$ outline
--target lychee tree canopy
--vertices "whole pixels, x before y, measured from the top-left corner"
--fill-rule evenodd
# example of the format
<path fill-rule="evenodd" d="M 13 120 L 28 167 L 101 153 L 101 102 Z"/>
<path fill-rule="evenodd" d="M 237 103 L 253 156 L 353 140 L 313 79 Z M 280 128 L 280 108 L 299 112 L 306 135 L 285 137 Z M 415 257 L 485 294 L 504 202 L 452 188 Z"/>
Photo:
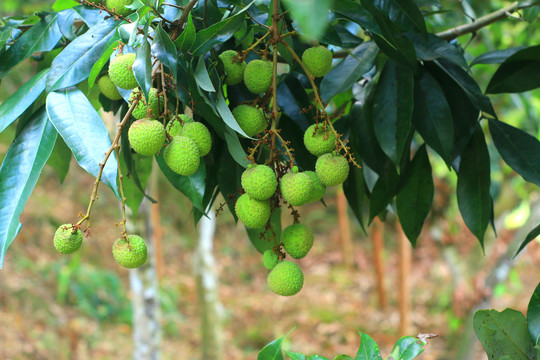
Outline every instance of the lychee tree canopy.
<path fill-rule="evenodd" d="M 0 167 L 0 265 L 7 249 L 21 228 L 19 217 L 45 165 L 50 164 L 64 180 L 72 153 L 79 165 L 109 187 L 119 198 L 118 161 L 126 176 L 125 188 L 128 205 L 135 210 L 141 202 L 153 159 L 140 157 L 129 150 L 126 130 L 120 136 L 121 152 L 113 152 L 103 168 L 99 167 L 113 142 L 96 108 L 116 112 L 122 119 L 128 110 L 129 91 L 121 91 L 124 100 L 110 101 L 96 91 L 99 76 L 107 72 L 107 63 L 116 56 L 119 41 L 125 44 L 123 52 L 135 52 L 134 74 L 145 98 L 154 82 L 166 89 L 169 113 L 190 107 L 196 120 L 208 125 L 213 137 L 212 149 L 193 176 L 185 177 L 175 174 L 165 165 L 162 153 L 155 157 L 163 175 L 193 203 L 194 221 L 198 221 L 218 194 L 238 196 L 241 174 L 250 161 L 247 156 L 255 142 L 247 138 L 230 111 L 238 104 L 252 101 L 265 106 L 267 112 L 279 110 L 279 118 L 272 119 L 281 135 L 275 145 L 282 156 L 286 145 L 294 150 L 294 164 L 303 170 L 313 170 L 316 158 L 304 149 L 303 132 L 314 123 L 318 113 L 317 96 L 356 162 L 343 186 L 348 202 L 362 226 L 389 210 L 396 212 L 406 234 L 414 246 L 433 203 L 434 187 L 431 162 L 442 159 L 450 172 L 457 173 L 457 204 L 466 225 L 483 245 L 484 234 L 494 217 L 490 158 L 501 159 L 526 180 L 540 186 L 540 142 L 534 136 L 499 117 L 492 104 L 490 94 L 525 92 L 540 87 L 540 45 L 525 42 L 516 48 L 500 48 L 473 58 L 454 39 L 465 34 L 473 34 L 489 24 L 515 14 L 533 22 L 539 8 L 532 2 L 516 2 L 456 28 L 442 29 L 437 19 L 451 15 L 435 0 L 334 0 L 232 1 L 134 0 L 129 16 L 119 17 L 85 1 L 56 0 L 52 11 L 0 19 L 0 79 L 17 70 L 23 61 L 38 61 L 38 71 L 0 106 L 0 132 L 13 126 L 15 137 Z M 246 50 L 252 46 L 255 51 L 248 52 L 246 62 L 265 56 L 277 64 L 278 76 L 266 99 L 276 97 L 277 110 L 246 90 L 244 83 L 225 87 L 223 64 L 218 57 L 224 50 Z M 323 45 L 332 50 L 334 59 L 331 71 L 323 78 L 309 79 L 297 60 L 306 48 Z M 492 64 L 492 77 L 478 83 L 470 69 L 478 64 Z M 263 164 L 269 152 L 263 145 L 253 160 Z M 536 227 L 524 241 L 523 246 L 540 232 Z M 255 243 L 258 236 L 250 231 Z"/>

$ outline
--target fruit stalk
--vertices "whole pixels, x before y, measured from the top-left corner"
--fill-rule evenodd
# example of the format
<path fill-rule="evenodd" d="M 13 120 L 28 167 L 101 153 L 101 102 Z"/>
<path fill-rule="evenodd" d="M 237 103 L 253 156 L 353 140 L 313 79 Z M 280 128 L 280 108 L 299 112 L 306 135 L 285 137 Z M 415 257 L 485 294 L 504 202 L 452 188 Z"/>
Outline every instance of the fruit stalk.
<path fill-rule="evenodd" d="M 123 230 L 121 234 L 121 238 L 127 236 L 126 221 L 126 202 L 127 200 L 124 194 L 123 181 L 123 175 L 121 170 L 120 161 L 117 161 L 118 165 L 119 185 L 119 190 L 121 199 L 122 219 L 121 223 L 123 228 Z M 119 159 L 119 146 L 116 146 L 114 150 L 116 155 L 117 159 Z"/>

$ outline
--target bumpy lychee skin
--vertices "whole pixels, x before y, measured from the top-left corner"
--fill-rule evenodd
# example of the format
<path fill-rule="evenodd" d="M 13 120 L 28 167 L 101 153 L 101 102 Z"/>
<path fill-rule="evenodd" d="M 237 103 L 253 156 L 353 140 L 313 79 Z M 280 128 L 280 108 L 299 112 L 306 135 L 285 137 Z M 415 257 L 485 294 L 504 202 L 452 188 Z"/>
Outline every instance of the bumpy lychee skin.
<path fill-rule="evenodd" d="M 279 295 L 286 296 L 291 296 L 297 294 L 303 288 L 304 277 L 301 268 L 296 263 L 289 261 L 284 261 L 277 264 L 269 274 L 267 279 L 267 283 L 271 291 Z"/>
<path fill-rule="evenodd" d="M 111 100 L 118 100 L 122 99 L 122 97 L 115 85 L 113 83 L 108 75 L 104 75 L 99 79 L 97 84 L 102 94 L 106 97 Z"/>
<path fill-rule="evenodd" d="M 54 245 L 57 251 L 64 254 L 69 254 L 73 253 L 78 250 L 81 246 L 83 238 L 81 231 L 77 228 L 75 229 L 72 224 L 62 224 L 56 231 L 54 237 Z"/>
<path fill-rule="evenodd" d="M 271 270 L 278 264 L 279 256 L 279 255 L 272 250 L 266 250 L 263 254 L 263 263 L 265 267 L 269 270 Z"/>
<path fill-rule="evenodd" d="M 337 185 L 343 183 L 347 179 L 349 172 L 349 165 L 348 160 L 338 154 L 330 153 L 321 156 L 317 159 L 315 169 L 317 176 L 320 180 L 323 185 L 328 186 L 332 186 Z"/>
<path fill-rule="evenodd" d="M 300 223 L 296 223 L 289 226 L 284 229 L 281 235 L 281 241 L 285 250 L 292 258 L 299 259 L 305 257 L 308 253 L 313 245 L 314 237 L 313 232 L 305 225 Z"/>
<path fill-rule="evenodd" d="M 335 149 L 336 136 L 329 129 L 325 130 L 323 124 L 313 124 L 308 128 L 304 134 L 304 143 L 307 150 L 314 155 L 319 156 L 331 152 Z"/>
<path fill-rule="evenodd" d="M 243 173 L 241 177 L 241 182 L 242 186 L 248 195 L 257 200 L 265 200 L 271 197 L 275 193 L 277 186 L 277 179 L 275 173 L 269 166 L 263 165 L 248 165 L 248 168 Z"/>
<path fill-rule="evenodd" d="M 237 56 L 237 52 L 233 50 L 227 50 L 220 54 L 219 57 L 223 63 L 226 75 L 225 80 L 225 84 L 230 85 L 235 85 L 239 83 L 243 80 L 244 70 L 245 72 L 246 65 L 245 61 L 237 62 L 239 61 L 234 61 L 235 56 Z"/>
<path fill-rule="evenodd" d="M 130 104 L 133 102 L 136 97 L 140 95 L 140 99 L 137 105 L 133 111 L 132 116 L 137 119 L 142 119 L 148 117 L 155 119 L 159 118 L 159 114 L 163 111 L 164 103 L 164 99 L 162 95 L 158 95 L 158 90 L 155 88 L 151 88 L 148 95 L 148 106 L 144 97 L 141 92 L 140 88 L 136 88 L 131 92 L 129 100 Z M 150 113 L 148 116 L 148 109 L 150 109 Z"/>
<path fill-rule="evenodd" d="M 251 137 L 259 133 L 264 130 L 267 126 L 267 122 L 265 118 L 262 110 L 248 105 L 242 104 L 233 109 L 232 113 L 239 125 L 246 134 L 247 136 Z"/>
<path fill-rule="evenodd" d="M 197 146 L 201 157 L 206 155 L 210 152 L 212 145 L 212 138 L 209 129 L 203 124 L 199 122 L 192 122 L 188 123 L 185 123 L 181 130 L 180 135 L 187 137 L 191 139 L 195 142 Z"/>
<path fill-rule="evenodd" d="M 316 77 L 322 77 L 326 75 L 330 70 L 332 65 L 332 60 L 333 56 L 331 51 L 326 48 L 322 46 L 317 46 L 305 50 L 302 56 L 302 61 L 308 70 L 310 74 Z"/>
<path fill-rule="evenodd" d="M 255 94 L 265 93 L 270 87 L 272 82 L 272 77 L 273 67 L 272 62 L 261 60 L 253 60 L 248 63 L 245 69 L 244 74 L 244 82 L 246 86 L 249 91 Z"/>
<path fill-rule="evenodd" d="M 110 63 L 108 73 L 111 80 L 117 87 L 124 89 L 132 89 L 138 86 L 138 85 L 133 72 L 133 64 L 136 57 L 134 53 L 130 53 L 118 56 Z"/>
<path fill-rule="evenodd" d="M 312 203 L 321 200 L 324 195 L 326 190 L 326 186 L 321 182 L 314 171 L 304 171 L 304 174 L 308 175 L 310 178 L 312 182 L 313 186 L 313 190 L 312 195 L 308 201 L 307 203 Z"/>
<path fill-rule="evenodd" d="M 106 0 L 106 5 L 108 9 L 113 10 L 114 8 L 115 13 L 124 16 L 130 15 L 134 10 L 132 10 L 126 7 L 126 5 L 131 5 L 133 2 L 133 0 Z"/>
<path fill-rule="evenodd" d="M 268 222 L 271 213 L 269 200 L 259 200 L 253 199 L 247 194 L 243 194 L 238 199 L 235 205 L 235 212 L 240 221 L 248 228 L 259 228 L 264 226 Z"/>
<path fill-rule="evenodd" d="M 309 176 L 303 173 L 299 172 L 296 167 L 293 170 L 282 177 L 280 186 L 281 192 L 285 200 L 290 204 L 294 206 L 299 206 L 304 204 L 308 202 L 311 198 L 313 190 L 313 185 L 311 180 Z"/>
<path fill-rule="evenodd" d="M 185 123 L 189 123 L 194 121 L 192 117 L 188 115 L 184 114 L 181 114 L 177 115 L 171 115 L 168 124 L 167 122 L 166 130 L 168 134 L 172 137 L 179 135 L 181 131 L 183 126 Z"/>
<path fill-rule="evenodd" d="M 165 142 L 166 138 L 165 130 L 160 121 L 149 119 L 142 119 L 134 122 L 130 127 L 128 131 L 128 137 L 130 144 L 134 151 L 143 156 L 151 156 L 157 154 L 162 148 Z"/>
<path fill-rule="evenodd" d="M 196 172 L 200 164 L 200 157 L 198 147 L 194 141 L 187 137 L 179 135 L 174 137 L 172 141 L 166 146 L 163 154 L 165 162 L 171 170 L 180 175 L 189 176 Z"/>
<path fill-rule="evenodd" d="M 127 268 L 135 268 L 139 267 L 145 263 L 147 258 L 147 247 L 143 238 L 137 235 L 128 235 L 127 239 L 124 237 L 119 238 L 113 243 L 112 252 L 114 257 L 118 264 Z"/>

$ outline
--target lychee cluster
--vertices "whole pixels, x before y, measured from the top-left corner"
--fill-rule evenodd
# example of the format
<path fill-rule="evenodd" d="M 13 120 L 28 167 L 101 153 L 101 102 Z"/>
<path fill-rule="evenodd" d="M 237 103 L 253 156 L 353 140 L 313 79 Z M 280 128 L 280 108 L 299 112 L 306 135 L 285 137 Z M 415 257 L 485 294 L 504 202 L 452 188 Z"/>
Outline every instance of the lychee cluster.
<path fill-rule="evenodd" d="M 236 214 L 241 222 L 248 228 L 260 228 L 266 226 L 271 214 L 270 198 L 275 193 L 277 186 L 277 178 L 273 169 L 266 165 L 256 165 L 249 165 L 242 175 L 241 180 L 242 187 L 244 188 L 245 194 L 241 195 L 237 201 L 235 207 Z"/>

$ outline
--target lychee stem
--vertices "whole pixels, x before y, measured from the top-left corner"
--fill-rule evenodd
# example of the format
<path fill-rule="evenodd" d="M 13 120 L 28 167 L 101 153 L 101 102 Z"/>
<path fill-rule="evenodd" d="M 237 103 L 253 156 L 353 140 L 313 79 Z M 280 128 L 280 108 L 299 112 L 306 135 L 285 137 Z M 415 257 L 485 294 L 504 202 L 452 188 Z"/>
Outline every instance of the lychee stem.
<path fill-rule="evenodd" d="M 127 222 L 126 218 L 126 200 L 127 200 L 124 194 L 123 181 L 123 175 L 121 170 L 120 161 L 117 162 L 118 166 L 119 186 L 119 190 L 121 199 L 122 219 L 121 223 L 123 228 L 122 235 L 126 235 L 127 234 L 126 223 Z M 120 145 L 119 145 L 114 149 L 117 159 L 119 159 L 119 151 Z"/>

